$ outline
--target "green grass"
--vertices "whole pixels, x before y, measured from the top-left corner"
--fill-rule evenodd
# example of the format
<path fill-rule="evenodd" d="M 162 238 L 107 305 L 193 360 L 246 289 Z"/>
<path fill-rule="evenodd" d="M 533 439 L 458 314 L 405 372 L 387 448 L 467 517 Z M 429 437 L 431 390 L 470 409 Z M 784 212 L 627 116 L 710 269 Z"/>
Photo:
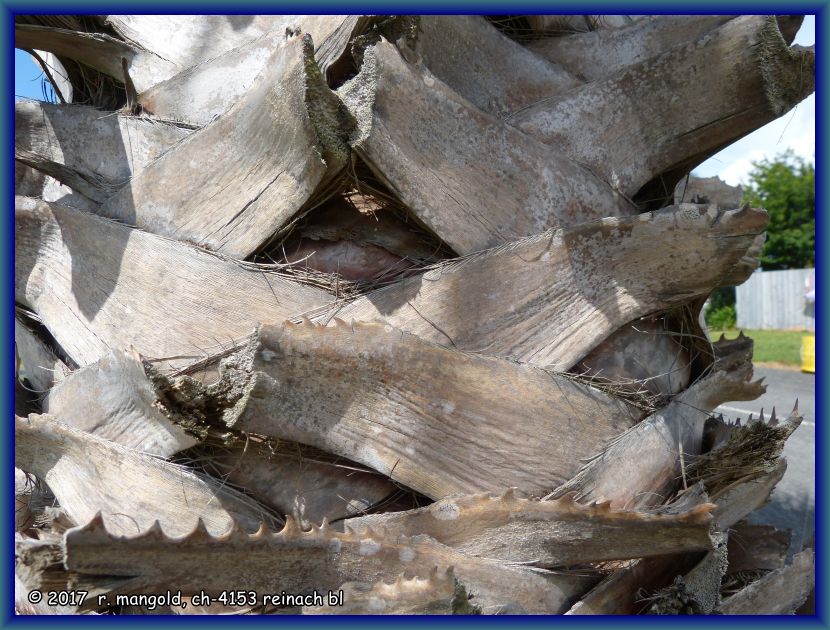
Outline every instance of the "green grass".
<path fill-rule="evenodd" d="M 754 339 L 754 352 L 753 361 L 757 363 L 780 363 L 800 367 L 801 363 L 800 350 L 803 336 L 814 335 L 814 332 L 770 330 L 744 330 L 744 334 Z M 724 331 L 728 339 L 734 339 L 738 334 L 738 330 L 720 331 L 710 330 L 710 336 L 715 342 L 720 336 Z"/>

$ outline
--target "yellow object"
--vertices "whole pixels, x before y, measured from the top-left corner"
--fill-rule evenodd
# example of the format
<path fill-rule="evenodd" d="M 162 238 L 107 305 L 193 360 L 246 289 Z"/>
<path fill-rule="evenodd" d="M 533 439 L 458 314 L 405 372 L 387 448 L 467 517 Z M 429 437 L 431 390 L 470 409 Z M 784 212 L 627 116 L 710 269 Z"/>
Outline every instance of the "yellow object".
<path fill-rule="evenodd" d="M 802 336 L 801 355 L 801 370 L 804 372 L 815 373 L 815 336 Z"/>

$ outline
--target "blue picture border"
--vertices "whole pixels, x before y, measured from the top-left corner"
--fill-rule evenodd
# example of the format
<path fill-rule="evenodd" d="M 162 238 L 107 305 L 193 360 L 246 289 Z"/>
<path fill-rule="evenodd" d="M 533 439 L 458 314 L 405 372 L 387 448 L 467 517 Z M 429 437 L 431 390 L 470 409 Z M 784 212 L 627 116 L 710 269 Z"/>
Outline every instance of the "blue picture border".
<path fill-rule="evenodd" d="M 828 234 L 826 184 L 829 174 L 826 160 L 827 130 L 824 113 L 827 105 L 827 66 L 823 38 L 830 24 L 827 2 L 706 2 L 668 4 L 661 2 L 488 2 L 368 1 L 339 3 L 314 0 L 308 2 L 220 1 L 194 2 L 148 0 L 144 2 L 28 2 L 0 0 L 0 32 L 2 36 L 2 99 L 3 194 L 7 207 L 0 230 L 4 294 L 0 355 L 3 359 L 2 402 L 7 411 L 2 443 L 3 514 L 2 525 L 3 570 L 0 574 L 0 625 L 42 627 L 58 624 L 105 626 L 129 624 L 176 625 L 274 624 L 283 627 L 302 627 L 390 625 L 390 618 L 253 616 L 241 617 L 26 617 L 13 614 L 14 555 L 13 550 L 14 514 L 13 435 L 14 367 L 13 324 L 14 293 L 13 142 L 14 136 L 13 41 L 14 14 L 77 13 L 210 13 L 233 14 L 276 13 L 418 13 L 531 14 L 535 13 L 722 14 L 814 14 L 816 18 L 816 112 L 816 200 L 816 261 L 818 292 L 816 303 L 816 379 L 816 446 L 818 453 L 827 453 L 828 432 L 823 425 L 825 408 L 827 339 L 823 332 L 824 296 L 830 295 L 825 244 L 829 243 Z M 617 624 L 718 626 L 727 628 L 789 625 L 827 627 L 827 551 L 824 536 L 827 504 L 826 465 L 822 457 L 816 457 L 816 615 L 804 617 L 585 617 L 405 617 L 392 620 L 397 625 L 429 625 L 434 628 L 461 625 L 503 625 L 600 627 Z"/>

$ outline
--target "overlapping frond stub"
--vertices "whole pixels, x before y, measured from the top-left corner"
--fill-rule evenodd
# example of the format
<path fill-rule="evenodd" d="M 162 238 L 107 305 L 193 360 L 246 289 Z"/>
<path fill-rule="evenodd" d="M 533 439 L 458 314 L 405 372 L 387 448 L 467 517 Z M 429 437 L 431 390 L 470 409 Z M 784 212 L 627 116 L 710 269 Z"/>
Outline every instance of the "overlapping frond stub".
<path fill-rule="evenodd" d="M 743 521 L 767 500 L 786 469 L 782 448 L 801 422 L 799 413 L 732 424 L 715 413 L 723 402 L 756 399 L 766 388 L 753 377 L 751 339 L 711 341 L 700 314 L 713 289 L 743 283 L 759 265 L 769 217 L 764 209 L 742 203 L 740 188 L 687 177 L 692 169 L 721 148 L 791 109 L 814 90 L 814 50 L 792 45 L 801 16 L 449 15 L 49 15 L 16 15 L 15 45 L 36 54 L 60 103 L 15 103 L 16 611 L 22 614 L 581 614 L 794 612 L 809 598 L 814 566 L 809 550 L 784 563 L 786 536 Z M 117 605 L 115 596 L 181 592 L 183 606 L 153 606 L 136 598 Z M 29 594 L 67 589 L 90 597 L 57 608 Z M 243 590 L 247 600 L 199 602 L 198 595 Z M 265 595 L 333 593 L 327 601 L 265 599 Z"/>

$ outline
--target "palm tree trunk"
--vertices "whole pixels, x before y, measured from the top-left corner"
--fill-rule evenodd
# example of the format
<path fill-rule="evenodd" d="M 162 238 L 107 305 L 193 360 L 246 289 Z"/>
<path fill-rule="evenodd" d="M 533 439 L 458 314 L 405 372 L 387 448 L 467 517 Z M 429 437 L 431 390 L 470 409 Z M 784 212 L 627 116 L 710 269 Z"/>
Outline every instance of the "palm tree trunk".
<path fill-rule="evenodd" d="M 15 426 L 20 512 L 16 536 L 16 599 L 19 613 L 56 612 L 25 602 L 30 589 L 89 591 L 71 612 L 150 612 L 138 599 L 116 602 L 116 596 L 179 591 L 186 605 L 166 601 L 164 612 L 532 614 L 795 612 L 806 600 L 813 584 L 813 554 L 805 550 L 785 565 L 785 535 L 742 522 L 768 498 L 786 468 L 780 453 L 801 415 L 731 424 L 713 412 L 724 401 L 755 399 L 766 388 L 752 377 L 752 340 L 711 342 L 699 317 L 711 290 L 744 282 L 757 267 L 768 217 L 720 182 L 688 179 L 689 171 L 716 151 L 790 110 L 814 90 L 814 51 L 791 45 L 800 16 L 25 16 L 16 19 L 16 44 L 59 66 L 61 104 L 22 102 L 15 107 L 16 327 L 20 391 Z M 199 601 L 202 590 L 215 597 L 227 589 L 244 589 L 245 600 Z M 268 598 L 267 594 L 333 593 L 334 600 Z M 49 489 L 56 506 L 33 500 Z"/>

